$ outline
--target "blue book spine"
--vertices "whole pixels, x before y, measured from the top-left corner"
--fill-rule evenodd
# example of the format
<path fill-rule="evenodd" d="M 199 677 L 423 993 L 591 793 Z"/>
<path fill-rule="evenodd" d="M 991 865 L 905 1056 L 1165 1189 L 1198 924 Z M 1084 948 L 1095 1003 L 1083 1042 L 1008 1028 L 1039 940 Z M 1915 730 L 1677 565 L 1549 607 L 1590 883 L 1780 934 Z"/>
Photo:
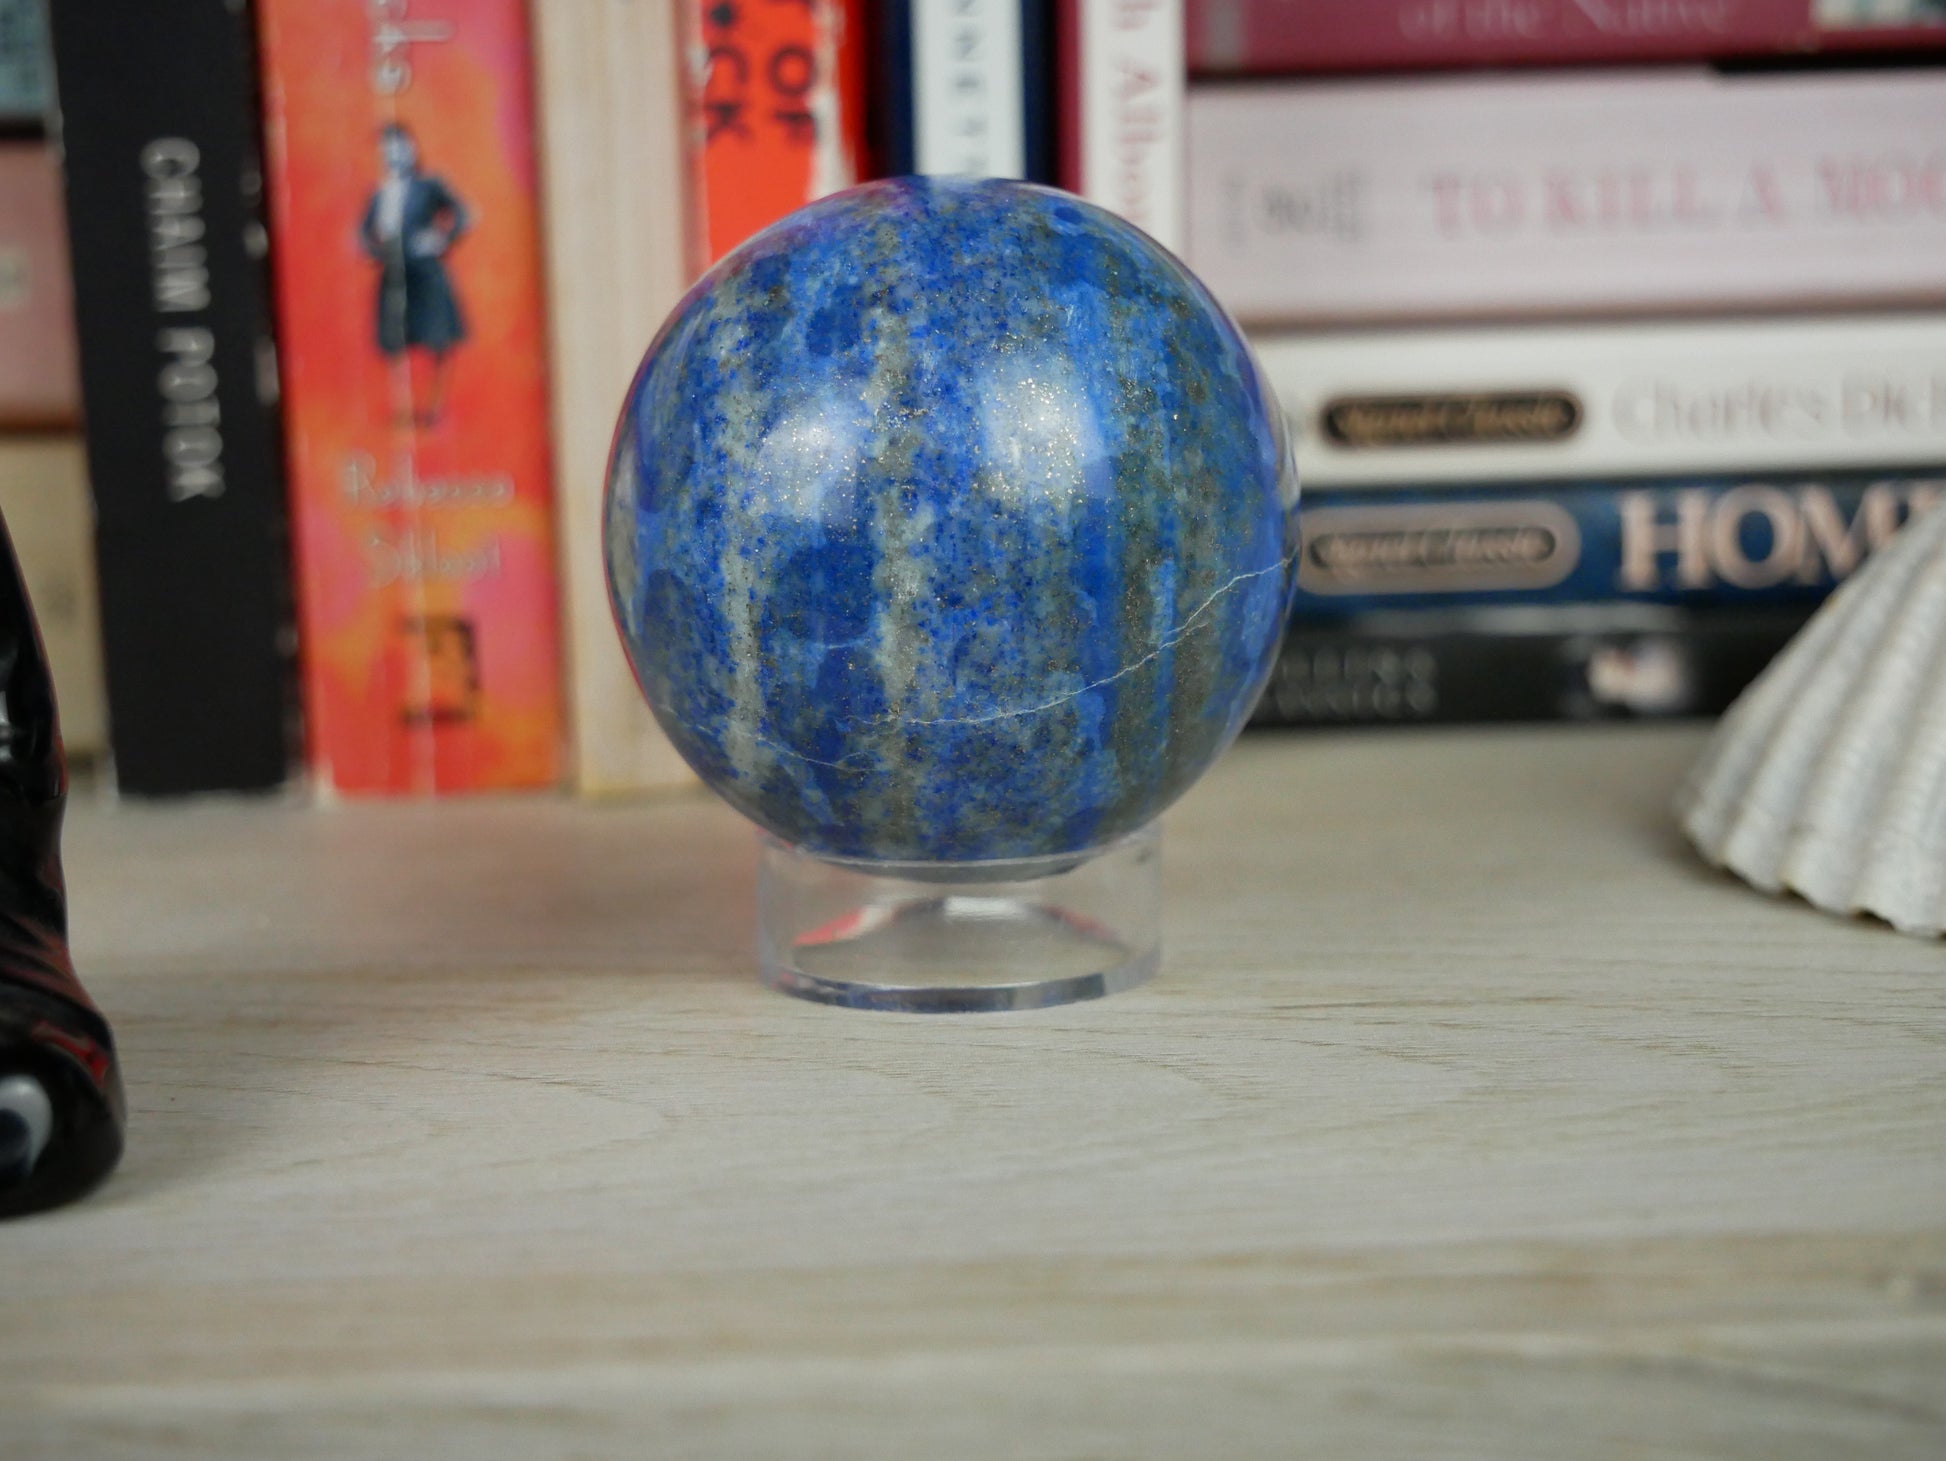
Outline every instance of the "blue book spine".
<path fill-rule="evenodd" d="M 1909 518 L 1946 496 L 1946 470 L 1936 474 L 1897 473 L 1386 489 L 1323 489 L 1305 492 L 1300 520 L 1304 533 L 1295 616 L 1312 619 L 1381 610 L 1607 602 L 1635 602 L 1687 606 L 1816 603 Z"/>
<path fill-rule="evenodd" d="M 52 65 L 47 29 L 41 0 L 0 0 L 0 125 L 29 124 L 39 126 L 50 105 Z"/>
<path fill-rule="evenodd" d="M 873 6 L 872 67 L 875 94 L 872 100 L 880 171 L 886 176 L 904 176 L 917 172 L 914 97 L 915 76 L 912 49 L 912 0 L 880 0 Z"/>
<path fill-rule="evenodd" d="M 1056 42 L 1056 14 L 1053 0 L 1021 0 L 1021 29 L 1024 159 L 1024 176 L 1031 181 L 1052 186 L 1059 185 L 1059 167 L 1056 126 L 1056 92 L 1054 54 Z"/>

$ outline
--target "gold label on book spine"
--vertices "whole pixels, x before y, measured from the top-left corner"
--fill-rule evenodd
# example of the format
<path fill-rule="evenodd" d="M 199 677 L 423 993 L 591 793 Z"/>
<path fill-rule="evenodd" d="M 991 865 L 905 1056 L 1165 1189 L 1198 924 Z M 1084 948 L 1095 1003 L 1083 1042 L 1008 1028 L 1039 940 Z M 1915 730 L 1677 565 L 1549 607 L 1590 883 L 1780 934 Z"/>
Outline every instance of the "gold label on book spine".
<path fill-rule="evenodd" d="M 1540 390 L 1339 397 L 1326 402 L 1319 415 L 1322 434 L 1337 447 L 1360 450 L 1365 449 L 1563 441 L 1573 435 L 1583 420 L 1582 404 L 1572 393 L 1560 390 Z"/>
<path fill-rule="evenodd" d="M 1580 556 L 1580 534 L 1573 516 L 1556 504 L 1538 499 L 1523 501 L 1333 507 L 1316 509 L 1304 515 L 1305 542 L 1298 575 L 1302 589 L 1317 595 L 1488 591 L 1548 588 L 1568 577 Z"/>

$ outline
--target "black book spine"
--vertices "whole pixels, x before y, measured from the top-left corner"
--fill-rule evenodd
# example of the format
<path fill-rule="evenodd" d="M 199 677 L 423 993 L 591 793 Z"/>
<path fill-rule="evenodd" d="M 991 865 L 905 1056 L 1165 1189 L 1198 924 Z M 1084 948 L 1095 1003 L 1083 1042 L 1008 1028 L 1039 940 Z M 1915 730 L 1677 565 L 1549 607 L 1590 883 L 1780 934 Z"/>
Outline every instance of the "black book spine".
<path fill-rule="evenodd" d="M 1258 726 L 1321 726 L 1684 718 L 1721 714 L 1802 626 L 1815 607 L 1786 605 L 1749 609 L 1620 607 L 1571 606 L 1506 615 L 1430 611 L 1293 623 L 1251 723 Z"/>
<path fill-rule="evenodd" d="M 1055 80 L 1056 15 L 1053 0 L 1021 0 L 1022 58 L 1022 85 L 1024 108 L 1025 179 L 1054 187 L 1059 184 L 1056 138 L 1057 112 L 1057 90 Z"/>
<path fill-rule="evenodd" d="M 290 565 L 270 319 L 252 35 L 247 8 L 224 0 L 59 0 L 51 6 L 60 144 L 63 148 L 88 457 L 95 500 L 111 747 L 119 787 L 135 795 L 262 789 L 282 784 L 293 769 Z"/>

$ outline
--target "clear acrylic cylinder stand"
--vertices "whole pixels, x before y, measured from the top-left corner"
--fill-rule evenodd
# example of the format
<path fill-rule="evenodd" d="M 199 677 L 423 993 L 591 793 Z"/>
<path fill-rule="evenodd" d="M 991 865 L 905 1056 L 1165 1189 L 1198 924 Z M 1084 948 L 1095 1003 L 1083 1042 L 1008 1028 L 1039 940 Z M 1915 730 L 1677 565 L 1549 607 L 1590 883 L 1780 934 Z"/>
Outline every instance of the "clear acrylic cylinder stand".
<path fill-rule="evenodd" d="M 797 997 L 849 1007 L 912 1012 L 1004 1011 L 1044 1007 L 1100 997 L 1142 983 L 1160 966 L 1160 825 L 1152 824 L 1084 857 L 969 863 L 890 863 L 816 857 L 761 833 L 757 912 L 763 981 Z"/>

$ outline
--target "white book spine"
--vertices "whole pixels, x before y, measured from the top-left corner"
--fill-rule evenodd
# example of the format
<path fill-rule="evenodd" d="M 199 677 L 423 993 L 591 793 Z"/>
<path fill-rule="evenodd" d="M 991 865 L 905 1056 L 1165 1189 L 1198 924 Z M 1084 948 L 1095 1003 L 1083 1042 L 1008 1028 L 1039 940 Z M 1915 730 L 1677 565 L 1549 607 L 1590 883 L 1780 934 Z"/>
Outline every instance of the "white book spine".
<path fill-rule="evenodd" d="M 1080 102 L 1079 193 L 1138 225 L 1167 248 L 1183 250 L 1185 91 L 1184 13 L 1182 0 L 1073 0 L 1079 6 Z"/>
<path fill-rule="evenodd" d="M 567 691 L 577 790 L 588 795 L 622 793 L 692 785 L 693 775 L 656 723 L 635 684 L 609 608 L 601 548 L 601 507 L 609 444 L 616 415 L 644 349 L 686 286 L 684 164 L 677 12 L 674 0 L 576 0 L 533 6 L 545 201 L 553 447 Z"/>
<path fill-rule="evenodd" d="M 1020 178 L 1026 173 L 1025 114 L 1020 0 L 913 0 L 911 17 L 916 167 L 921 174 Z"/>
<path fill-rule="evenodd" d="M 1634 474 L 1805 470 L 1930 465 L 1946 462 L 1946 313 L 1895 316 L 1264 334 L 1253 337 L 1258 357 L 1295 430 L 1300 477 L 1306 485 L 1337 486 L 1600 477 Z"/>
<path fill-rule="evenodd" d="M 1936 70 L 1731 76 L 1682 69 L 1557 76 L 1292 83 L 1194 92 L 1189 102 L 1189 262 L 1231 310 L 1247 321 L 1305 323 L 1443 317 L 1909 303 L 1946 300 L 1946 72 Z"/>

